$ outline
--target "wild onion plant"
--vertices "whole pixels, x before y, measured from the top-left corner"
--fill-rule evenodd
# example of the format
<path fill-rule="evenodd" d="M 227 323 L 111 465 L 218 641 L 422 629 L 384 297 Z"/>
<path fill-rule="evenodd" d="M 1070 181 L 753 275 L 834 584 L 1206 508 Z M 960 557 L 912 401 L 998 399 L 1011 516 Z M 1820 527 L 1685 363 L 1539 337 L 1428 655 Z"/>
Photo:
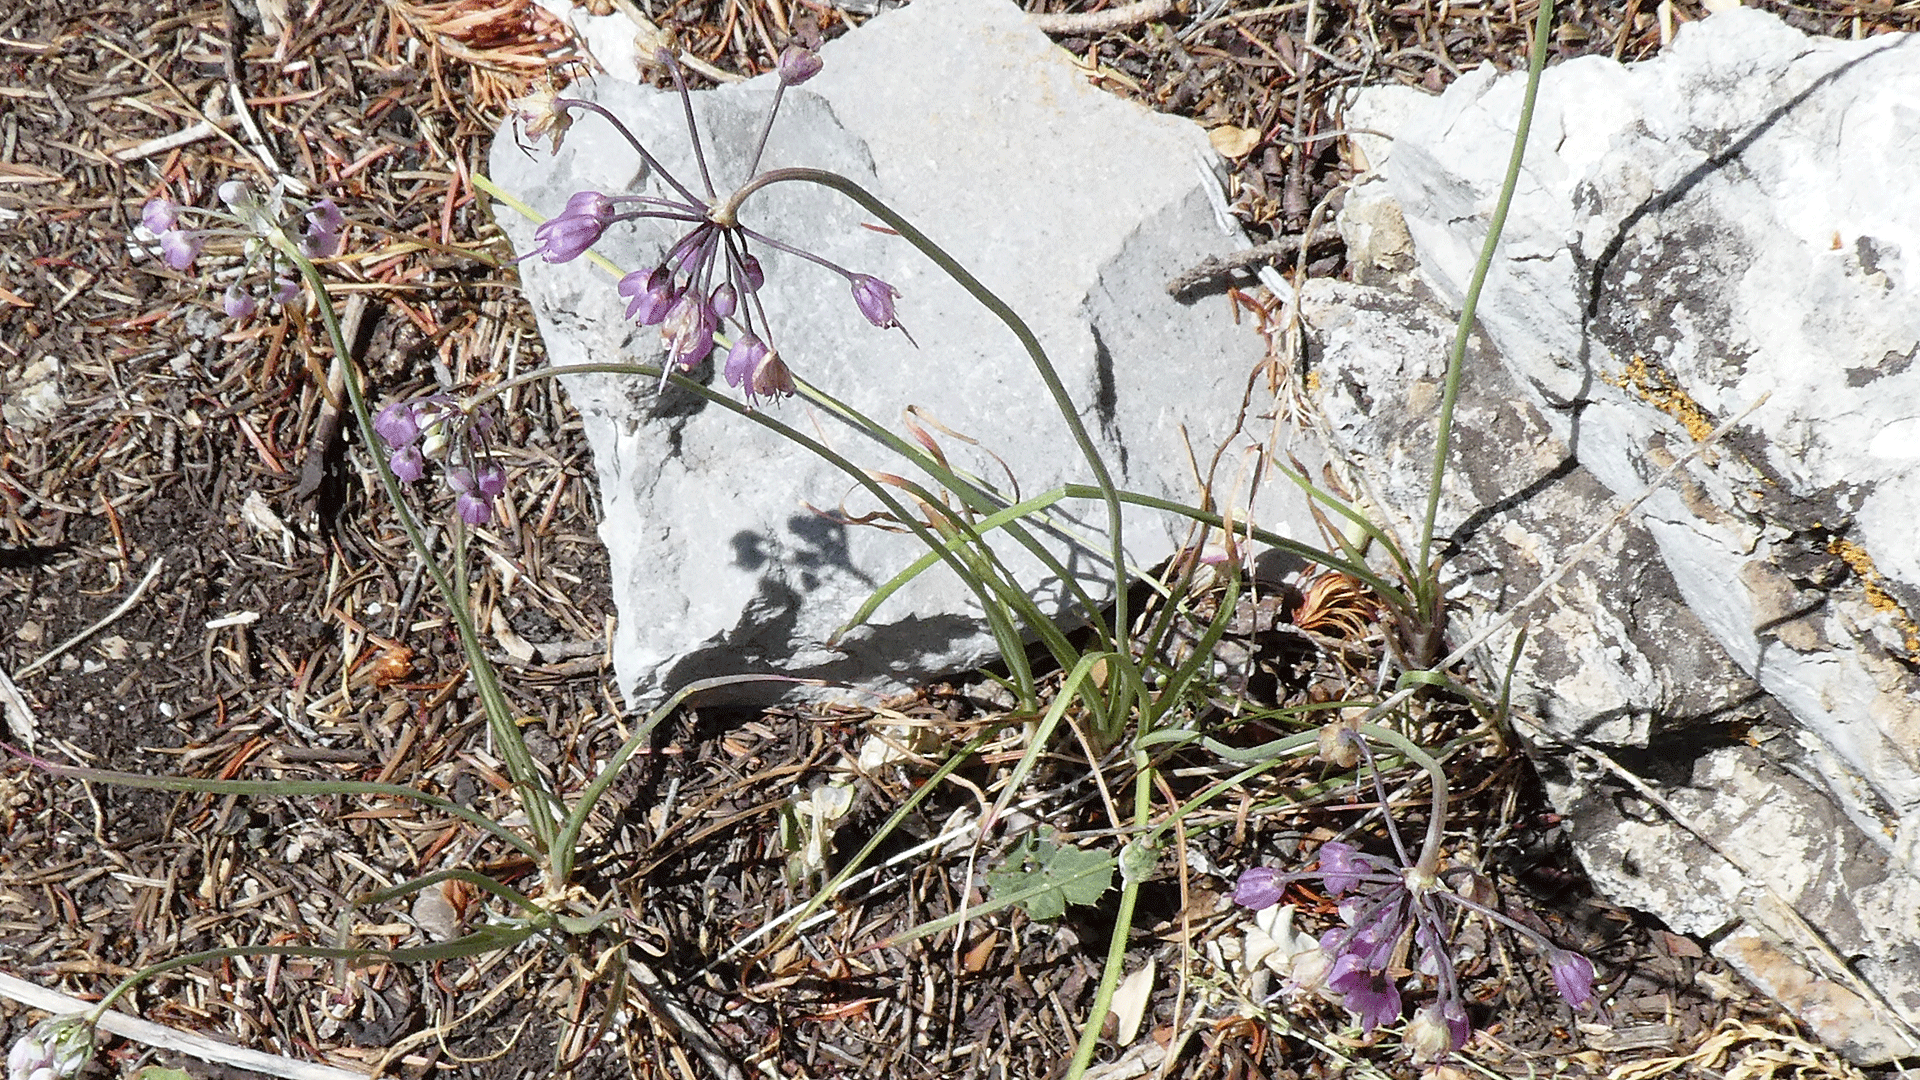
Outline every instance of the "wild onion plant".
<path fill-rule="evenodd" d="M 662 393 L 692 394 L 838 466 L 928 547 L 926 555 L 881 587 L 848 624 L 855 625 L 914 576 L 944 565 L 972 588 L 1001 649 L 1020 716 L 1032 721 L 1032 739 L 986 824 L 991 826 L 1071 712 L 1093 746 L 1123 749 L 1133 788 L 1115 812 L 1128 839 L 1115 853 L 1079 853 L 1073 881 L 1101 886 L 1119 871 L 1121 895 L 1105 968 L 1069 1074 L 1087 1069 L 1121 970 L 1140 886 L 1155 875 L 1168 835 L 1197 810 L 1326 739 L 1310 729 L 1256 748 L 1230 747 L 1188 722 L 1207 693 L 1213 651 L 1233 611 L 1247 545 L 1270 544 L 1366 583 L 1392 612 L 1408 643 L 1402 693 L 1372 707 L 1368 721 L 1386 719 L 1414 687 L 1446 682 L 1445 672 L 1424 669 L 1438 654 L 1442 604 L 1430 547 L 1435 506 L 1430 504 L 1418 554 L 1384 545 L 1394 569 L 1379 573 L 1355 545 L 1329 553 L 1208 511 L 1118 490 L 1038 339 L 1016 312 L 914 226 L 848 178 L 809 168 L 760 169 L 761 153 L 785 92 L 819 71 L 819 56 L 795 45 L 782 52 L 765 127 L 746 156 L 748 181 L 730 193 L 715 190 L 684 79 L 670 50 L 658 54 L 683 100 L 699 186 L 674 178 L 621 119 L 593 102 L 543 90 L 518 105 L 520 131 L 555 143 L 589 116 L 614 126 L 671 190 L 665 196 L 582 190 L 536 229 L 527 257 L 560 263 L 587 256 L 606 231 L 636 221 L 666 222 L 680 233 L 659 263 L 617 274 L 628 318 L 661 331 L 665 363 L 574 365 L 569 372 L 616 372 L 654 380 Z M 311 304 L 348 372 L 343 385 L 387 499 L 453 619 L 493 738 L 525 818 L 513 827 L 414 788 L 341 782 L 213 781 L 112 774 L 38 762 L 52 772 L 137 786 L 252 796 L 334 794 L 413 799 L 460 819 L 539 864 L 542 878 L 525 893 L 464 868 L 444 869 L 355 900 L 356 906 L 384 903 L 445 880 L 467 881 L 502 905 L 482 928 L 454 941 L 412 950 L 309 946 L 237 947 L 177 958 L 130 977 L 86 1017 L 38 1027 L 14 1047 L 8 1080 L 55 1080 L 85 1060 L 97 1016 L 129 988 L 162 970 L 241 952 L 415 962 L 509 947 L 533 938 L 605 931 L 615 911 L 577 889 L 574 872 L 587 815 L 656 725 L 690 694 L 739 679 L 695 683 L 652 712 L 582 792 L 562 793 L 532 759 L 473 625 L 459 573 L 449 574 L 427 542 L 408 489 L 436 469 L 453 492 L 457 559 L 464 560 L 464 527 L 485 524 L 511 479 L 491 455 L 490 398 L 550 370 L 525 375 L 465 400 L 443 393 L 370 407 L 316 259 L 338 250 L 349 222 L 329 200 L 295 211 L 282 190 L 259 196 L 237 180 L 218 189 L 224 212 L 153 200 L 141 216 L 161 259 L 178 271 L 234 240 L 244 268 L 220 302 L 230 318 L 253 318 L 261 301 Z M 1030 356 L 1092 478 L 1016 503 L 804 380 L 804 359 L 785 356 L 761 295 L 766 275 L 755 250 L 783 250 L 845 280 L 852 303 L 875 328 L 904 330 L 897 289 L 742 222 L 754 193 L 789 182 L 835 189 L 884 223 L 1000 318 Z M 1314 875 L 1341 901 L 1344 925 L 1323 935 L 1324 987 L 1341 996 L 1369 1031 L 1402 1020 L 1401 986 L 1386 961 L 1410 936 L 1436 993 L 1407 1026 L 1406 1041 L 1431 1059 L 1465 1043 L 1467 1016 L 1446 943 L 1453 924 L 1439 914 L 1443 901 L 1502 918 L 1447 885 L 1438 844 L 1445 821 L 1446 777 L 1438 765 L 1391 728 L 1370 723 L 1333 727 L 1332 754 L 1357 754 L 1386 802 L 1372 743 L 1427 766 L 1435 793 L 1427 840 L 1413 856 L 1388 818 L 1392 859 L 1329 842 L 1314 873 L 1258 867 L 1242 875 L 1237 898 L 1250 907 L 1271 906 L 1288 884 Z M 988 542 L 1001 535 L 1025 549 L 1062 582 L 1076 582 L 1032 525 L 1058 503 L 1092 501 L 1107 508 L 1110 603 L 1073 585 L 1073 611 L 1046 612 Z M 1120 513 L 1125 502 L 1178 515 L 1209 531 L 1224 554 L 1204 575 L 1197 559 L 1177 564 L 1146 612 L 1130 612 Z M 932 478 L 952 501 L 896 475 L 881 479 L 776 416 L 781 399 L 797 395 L 854 425 Z M 1242 768 L 1174 807 L 1157 803 L 1159 770 L 1173 752 L 1199 748 Z M 1223 583 L 1227 598 L 1183 657 L 1166 647 L 1204 576 Z M 925 782 L 808 903 L 826 904 L 936 783 Z M 1592 967 L 1583 959 L 1543 943 L 1557 984 L 1575 1005 L 1591 1000 Z M 1037 640 L 1065 674 L 1048 701 L 1026 653 Z M 1058 879 L 999 891 L 976 915 L 1062 889 Z M 1464 352 L 1455 346 L 1442 413 L 1435 491 L 1446 462 L 1445 434 Z M 1514 181 L 1511 172 L 1461 324 L 1464 336 Z M 1315 500 L 1383 542 L 1387 537 L 1350 508 L 1289 473 Z M 686 376 L 714 355 L 737 401 Z M 1544 56 L 1552 5 L 1543 3 L 1536 29 L 1527 110 Z M 951 773 L 982 739 L 950 756 L 933 780 Z M 965 912 L 895 939 L 896 943 L 953 925 Z"/>

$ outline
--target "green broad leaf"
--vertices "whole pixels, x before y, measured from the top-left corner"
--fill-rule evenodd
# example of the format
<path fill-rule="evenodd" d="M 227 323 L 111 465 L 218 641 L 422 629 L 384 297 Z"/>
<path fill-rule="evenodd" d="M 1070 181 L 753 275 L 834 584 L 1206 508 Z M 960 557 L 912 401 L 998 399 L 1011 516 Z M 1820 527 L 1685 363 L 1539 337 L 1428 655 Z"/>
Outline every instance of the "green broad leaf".
<path fill-rule="evenodd" d="M 1107 854 L 1027 837 L 1009 854 L 1006 866 L 986 872 L 986 881 L 997 899 L 1003 897 L 1019 903 L 1032 919 L 1043 921 L 1061 917 L 1069 904 L 1092 905 L 1111 887 L 1115 860 Z"/>

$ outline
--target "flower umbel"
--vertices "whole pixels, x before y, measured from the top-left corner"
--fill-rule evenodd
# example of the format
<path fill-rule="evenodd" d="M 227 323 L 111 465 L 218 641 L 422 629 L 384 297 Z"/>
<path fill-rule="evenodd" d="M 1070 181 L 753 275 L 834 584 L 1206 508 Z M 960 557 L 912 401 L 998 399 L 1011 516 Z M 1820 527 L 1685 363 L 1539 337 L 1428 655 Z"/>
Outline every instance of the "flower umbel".
<path fill-rule="evenodd" d="M 552 134 L 557 141 L 577 110 L 595 113 L 614 125 L 668 189 L 664 195 L 622 195 L 589 190 L 572 194 L 562 211 L 536 228 L 532 247 L 518 257 L 562 264 L 585 254 L 613 225 L 640 219 L 668 222 L 682 231 L 658 265 L 636 270 L 619 279 L 618 292 L 627 302 L 626 315 L 644 326 L 658 326 L 667 355 L 662 378 L 674 371 L 692 371 L 708 359 L 718 341 L 728 346 L 723 369 L 728 382 L 743 390 L 749 402 L 792 394 L 795 382 L 776 348 L 760 294 L 766 275 L 754 246 L 772 247 L 840 274 L 851 286 L 857 309 L 877 327 L 900 328 L 894 305 L 899 290 L 873 276 L 853 272 L 819 256 L 746 227 L 737 218 L 742 203 L 765 182 L 757 166 L 785 90 L 818 74 L 822 62 L 811 50 L 794 43 L 779 54 L 774 98 L 747 167 L 748 181 L 729 198 L 717 195 L 685 81 L 672 50 L 658 49 L 653 57 L 672 77 L 680 93 L 699 176 L 699 193 L 664 167 L 621 120 L 596 102 L 540 91 L 515 105 L 522 132 L 529 135 Z"/>
<path fill-rule="evenodd" d="M 285 307 L 301 296 L 297 275 L 287 264 L 294 247 L 306 258 L 326 258 L 339 253 L 347 220 L 332 199 L 322 199 L 302 212 L 289 211 L 284 191 L 278 187 L 263 196 L 243 180 L 228 180 L 217 186 L 216 193 L 226 210 L 206 210 L 155 197 L 142 207 L 141 224 L 152 234 L 162 260 L 172 269 L 183 272 L 193 265 L 212 241 L 227 240 L 244 258 L 238 278 L 229 284 L 221 296 L 221 309 L 230 319 L 245 320 L 258 310 L 262 299 Z M 263 293 L 247 285 L 262 265 L 272 284 Z M 209 220 L 213 227 L 189 230 L 181 220 L 186 214 Z"/>
<path fill-rule="evenodd" d="M 402 483 L 412 483 L 424 477 L 428 460 L 442 463 L 448 485 L 456 493 L 455 510 L 468 525 L 485 525 L 493 519 L 493 502 L 505 489 L 506 473 L 491 460 L 486 436 L 492 425 L 488 414 L 464 410 L 447 395 L 437 394 L 425 398 L 389 403 L 373 419 L 374 432 L 388 446 L 388 467 Z"/>
<path fill-rule="evenodd" d="M 1472 897 L 1479 889 L 1450 887 L 1443 879 L 1457 872 L 1437 872 L 1440 828 L 1429 823 L 1428 842 L 1417 860 L 1411 857 L 1391 816 L 1386 827 L 1398 860 L 1371 855 L 1343 842 L 1330 841 L 1320 846 L 1318 871 L 1293 873 L 1263 866 L 1243 870 L 1235 889 L 1235 902 L 1257 910 L 1279 903 L 1290 884 L 1314 877 L 1337 903 L 1342 925 L 1322 933 L 1319 944 L 1326 966 L 1317 984 L 1340 998 L 1366 1031 L 1398 1021 L 1402 1014 L 1401 983 L 1419 973 L 1431 985 L 1435 999 L 1420 1008 L 1402 1036 L 1417 1061 L 1435 1061 L 1463 1046 L 1472 1032 L 1449 940 L 1454 921 L 1441 902 L 1471 911 L 1514 930 L 1545 952 L 1557 991 L 1576 1009 L 1594 1004 L 1592 964 L 1582 956 L 1556 947 L 1539 933 Z M 1340 725 L 1321 747 L 1324 756 L 1343 756 L 1351 749 L 1370 771 L 1380 805 L 1391 805 L 1367 741 L 1354 726 Z M 1444 795 L 1436 790 L 1435 821 L 1444 824 Z M 1396 968 L 1402 955 L 1412 958 L 1414 971 Z"/>

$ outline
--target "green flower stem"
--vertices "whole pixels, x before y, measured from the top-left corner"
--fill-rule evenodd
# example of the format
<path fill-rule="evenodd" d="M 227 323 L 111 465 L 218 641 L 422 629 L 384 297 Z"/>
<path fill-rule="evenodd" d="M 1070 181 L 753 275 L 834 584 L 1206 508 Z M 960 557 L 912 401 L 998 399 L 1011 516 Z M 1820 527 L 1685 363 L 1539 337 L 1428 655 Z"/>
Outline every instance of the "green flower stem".
<path fill-rule="evenodd" d="M 1508 215 L 1523 162 L 1552 24 L 1554 6 L 1552 0 L 1541 0 L 1534 28 L 1528 68 L 1528 79 L 1504 181 L 1465 297 L 1448 360 L 1448 366 L 1438 415 L 1435 449 L 1420 542 L 1415 584 L 1425 617 L 1433 618 L 1440 600 L 1431 562 L 1432 542 L 1450 448 L 1452 420 L 1464 372 L 1466 345 L 1475 321 L 1477 305 Z"/>
<path fill-rule="evenodd" d="M 1122 849 L 1122 887 L 1108 950 L 1090 1012 L 1066 1074 L 1066 1080 L 1080 1080 L 1090 1065 L 1124 967 L 1140 887 L 1147 875 L 1131 871 L 1127 850 Z M 1151 784 L 1154 771 L 1144 754 L 1136 751 L 1134 755 L 1136 767 L 1134 809 L 1135 826 L 1139 834 L 1146 835 L 1151 814 Z"/>
<path fill-rule="evenodd" d="M 983 486 L 943 465 L 924 450 L 823 391 L 796 377 L 794 381 L 798 392 L 916 465 L 959 496 L 975 512 L 989 515 L 1006 510 L 1012 505 Z M 1111 641 L 1113 634 L 1105 622 L 1102 610 L 1079 584 L 1079 580 L 1049 550 L 1016 524 L 1025 514 L 1010 519 L 1006 531 L 1034 556 L 1072 592 L 1098 636 Z"/>
<path fill-rule="evenodd" d="M 1114 647 L 1129 668 L 1134 664 L 1125 639 L 1128 632 L 1128 577 L 1124 552 L 1121 502 L 1107 466 L 1081 420 L 1076 407 L 1037 338 L 1021 317 L 938 245 L 875 196 L 850 179 L 824 170 L 792 168 L 766 171 L 744 184 L 715 214 L 733 213 L 751 193 L 774 183 L 801 181 L 837 190 L 879 218 L 920 251 L 1008 327 L 1025 348 L 1095 478 L 1108 510 L 1111 560 L 1115 589 Z"/>
<path fill-rule="evenodd" d="M 404 491 L 380 451 L 359 372 L 343 334 L 324 276 L 283 230 L 276 230 L 271 241 L 299 270 L 315 295 L 316 307 L 344 373 L 343 380 L 356 421 L 397 519 L 449 608 L 498 749 L 520 799 L 537 848 L 550 852 L 556 835 L 555 809 L 560 803 L 527 748 L 491 663 L 487 659 L 469 610 L 460 600 L 461 595 L 438 562 L 408 506 Z"/>

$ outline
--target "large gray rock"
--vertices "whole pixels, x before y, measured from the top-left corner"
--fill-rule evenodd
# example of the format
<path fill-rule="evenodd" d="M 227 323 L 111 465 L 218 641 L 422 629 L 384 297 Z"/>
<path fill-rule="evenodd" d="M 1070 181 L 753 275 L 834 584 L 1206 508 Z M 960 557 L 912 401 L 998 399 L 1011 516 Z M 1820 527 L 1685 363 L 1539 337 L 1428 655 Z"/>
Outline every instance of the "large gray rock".
<path fill-rule="evenodd" d="M 1920 164 L 1920 48 L 1899 35 L 1854 42 L 1809 39 L 1760 12 L 1737 8 L 1686 28 L 1659 59 L 1632 67 L 1584 58 L 1548 70 L 1512 215 L 1478 314 L 1485 339 L 1470 385 L 1442 532 L 1462 532 L 1465 622 L 1487 619 L 1604 522 L 1614 497 L 1632 497 L 1718 424 L 1766 398 L 1722 443 L 1690 465 L 1525 622 L 1531 632 L 1516 693 L 1562 743 L 1609 749 L 1661 802 L 1576 756 L 1549 777 L 1587 867 L 1603 890 L 1693 933 L 1722 936 L 1715 948 L 1858 1062 L 1879 1062 L 1920 1051 L 1920 685 L 1913 673 L 1920 654 L 1920 369 L 1920 204 L 1911 195 Z M 1430 102 L 1391 92 L 1361 99 L 1346 121 L 1398 136 L 1366 147 L 1380 175 L 1356 189 L 1349 210 L 1367 276 L 1381 279 L 1409 261 L 1393 249 L 1395 204 L 1419 265 L 1413 291 L 1451 308 L 1464 292 L 1504 170 L 1525 79 L 1476 71 Z M 1438 369 L 1375 352 L 1379 308 L 1416 300 L 1322 288 L 1303 307 L 1321 335 L 1323 400 L 1333 429 L 1374 464 L 1388 504 L 1416 508 L 1419 423 L 1370 430 L 1365 420 L 1412 386 L 1431 396 Z M 1426 332 L 1420 364 L 1442 352 L 1441 334 Z M 1492 648 L 1485 666 L 1503 671 L 1507 652 Z"/>
<path fill-rule="evenodd" d="M 788 95 L 764 163 L 843 171 L 908 217 L 1023 314 L 1046 347 L 1121 486 L 1192 503 L 1201 497 L 1194 468 L 1227 441 L 1261 343 L 1217 295 L 1186 305 L 1166 296 L 1165 281 L 1194 262 L 1242 243 L 1210 210 L 1211 152 L 1201 129 L 1102 94 L 1005 0 L 916 0 L 824 48 L 825 72 Z M 824 642 L 874 589 L 922 553 L 912 536 L 841 522 L 814 510 L 861 515 L 877 506 L 848 476 L 724 410 L 623 377 L 567 376 L 598 464 L 619 626 L 613 655 L 628 701 L 645 705 L 692 679 L 719 673 L 772 670 L 891 690 L 982 663 L 993 655 L 973 595 L 939 568 L 880 607 L 871 625 L 830 647 Z M 864 322 L 840 277 L 765 247 L 768 310 L 779 347 L 796 373 L 904 436 L 908 406 L 958 434 L 935 434 L 956 463 L 1007 490 L 1002 461 L 1027 497 L 1091 476 L 1016 337 L 903 240 L 863 226 L 870 218 L 846 198 L 818 188 L 783 183 L 746 203 L 743 223 L 898 287 L 900 317 L 920 346 Z M 660 361 L 658 333 L 625 322 L 609 276 L 582 261 L 555 265 L 522 263 L 524 282 L 553 362 Z M 557 155 L 523 150 L 504 132 L 492 155 L 493 179 L 550 215 L 577 189 L 660 190 L 602 120 L 581 118 Z M 766 78 L 695 95 L 719 188 L 733 186 L 773 90 Z M 678 97 L 605 77 L 574 89 L 620 113 L 675 175 L 693 180 Z M 1102 507 L 1077 502 L 1059 507 L 1056 550 L 1097 600 L 1109 599 Z M 912 474 L 897 459 L 823 410 L 795 399 L 765 410 L 869 468 Z M 1151 567 L 1185 541 L 1185 524 L 1142 512 L 1129 519 L 1128 561 Z M 674 235 L 664 228 L 614 229 L 598 248 L 627 270 L 653 265 Z M 1002 543 L 1001 553 L 1051 609 L 1063 607 L 1063 589 L 1025 553 Z M 1243 438 L 1213 481 L 1216 504 L 1245 511 Z M 503 211 L 502 224 L 524 251 L 533 227 Z"/>

